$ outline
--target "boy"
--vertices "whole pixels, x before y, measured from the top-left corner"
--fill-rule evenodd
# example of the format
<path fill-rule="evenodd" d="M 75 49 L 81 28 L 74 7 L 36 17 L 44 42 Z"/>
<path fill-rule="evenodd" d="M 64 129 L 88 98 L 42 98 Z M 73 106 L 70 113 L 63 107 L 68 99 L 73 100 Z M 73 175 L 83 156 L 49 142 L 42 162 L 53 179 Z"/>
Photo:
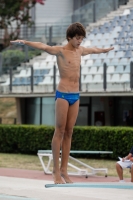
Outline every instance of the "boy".
<path fill-rule="evenodd" d="M 79 106 L 79 84 L 80 68 L 81 56 L 86 56 L 84 55 L 95 53 L 95 54 L 102 53 L 106 53 L 114 49 L 113 47 L 106 49 L 102 49 L 94 47 L 95 48 L 87 48 L 80 46 L 81 43 L 86 36 L 86 32 L 82 24 L 78 23 L 72 23 L 68 28 L 66 32 L 66 38 L 68 42 L 65 46 L 49 46 L 45 44 L 38 42 L 33 42 L 22 40 L 11 41 L 11 43 L 18 42 L 28 45 L 35 48 L 41 49 L 52 55 L 56 55 L 57 59 L 57 62 L 60 74 L 60 81 L 56 91 L 55 114 L 55 130 L 52 141 L 53 163 L 53 175 L 54 183 L 57 184 L 68 183 L 72 183 L 67 173 L 67 167 L 70 149 L 71 147 L 71 140 L 74 126 L 77 118 Z M 59 168 L 59 161 L 60 147 L 62 151 L 61 160 L 61 165 Z"/>

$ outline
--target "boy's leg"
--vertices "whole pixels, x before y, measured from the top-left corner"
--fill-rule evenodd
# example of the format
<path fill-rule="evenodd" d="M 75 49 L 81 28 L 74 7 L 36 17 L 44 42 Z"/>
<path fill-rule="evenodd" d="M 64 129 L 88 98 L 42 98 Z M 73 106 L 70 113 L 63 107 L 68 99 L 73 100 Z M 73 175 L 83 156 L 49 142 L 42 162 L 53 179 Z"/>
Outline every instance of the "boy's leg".
<path fill-rule="evenodd" d="M 121 166 L 120 166 L 118 162 L 116 164 L 116 170 L 120 180 L 123 180 L 123 170 Z"/>
<path fill-rule="evenodd" d="M 68 109 L 69 105 L 67 101 L 62 99 L 58 98 L 55 103 L 55 130 L 52 141 L 52 145 L 53 161 L 53 174 L 54 182 L 57 183 L 64 183 L 61 177 L 60 172 L 59 163 L 59 159 L 61 144 L 62 140 L 65 130 L 65 129 L 67 118 Z"/>
<path fill-rule="evenodd" d="M 69 155 L 71 146 L 71 142 L 73 130 L 74 125 L 75 125 L 78 114 L 79 106 L 79 101 L 80 100 L 76 101 L 73 105 L 69 106 L 67 118 L 67 120 L 64 136 L 62 142 L 62 151 L 61 166 L 60 171 L 61 169 L 61 174 L 64 179 L 66 183 L 70 183 L 72 182 L 69 178 L 67 172 L 67 168 Z"/>
<path fill-rule="evenodd" d="M 133 182 L 133 163 L 131 166 L 131 182 Z"/>

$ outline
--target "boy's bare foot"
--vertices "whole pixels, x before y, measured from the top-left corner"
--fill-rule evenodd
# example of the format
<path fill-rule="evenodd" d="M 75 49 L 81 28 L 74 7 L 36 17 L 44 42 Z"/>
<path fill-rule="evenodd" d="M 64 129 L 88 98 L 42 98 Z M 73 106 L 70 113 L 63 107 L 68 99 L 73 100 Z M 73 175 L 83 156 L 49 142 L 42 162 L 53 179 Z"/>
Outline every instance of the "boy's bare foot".
<path fill-rule="evenodd" d="M 67 183 L 73 183 L 71 179 L 69 178 L 68 174 L 64 173 L 61 173 L 61 175 L 63 178 L 66 184 Z"/>
<path fill-rule="evenodd" d="M 66 182 L 63 181 L 61 176 L 60 173 L 52 173 L 53 179 L 55 184 L 64 184 Z"/>

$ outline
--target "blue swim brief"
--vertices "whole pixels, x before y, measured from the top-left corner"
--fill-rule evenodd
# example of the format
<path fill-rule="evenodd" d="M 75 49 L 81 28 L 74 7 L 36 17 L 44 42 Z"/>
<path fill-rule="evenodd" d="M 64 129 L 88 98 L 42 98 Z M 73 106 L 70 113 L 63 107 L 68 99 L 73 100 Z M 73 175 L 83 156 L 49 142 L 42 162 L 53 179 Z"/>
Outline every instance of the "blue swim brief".
<path fill-rule="evenodd" d="M 55 101 L 57 98 L 65 99 L 64 100 L 68 101 L 69 105 L 73 105 L 78 99 L 79 101 L 79 93 L 67 93 L 56 91 Z"/>

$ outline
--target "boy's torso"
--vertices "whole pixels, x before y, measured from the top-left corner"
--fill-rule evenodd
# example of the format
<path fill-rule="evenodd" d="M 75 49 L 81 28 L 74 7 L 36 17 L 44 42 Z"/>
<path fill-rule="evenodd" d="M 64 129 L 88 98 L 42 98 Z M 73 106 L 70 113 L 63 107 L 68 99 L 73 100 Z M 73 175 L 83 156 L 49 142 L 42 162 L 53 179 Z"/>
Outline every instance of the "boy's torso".
<path fill-rule="evenodd" d="M 79 90 L 79 83 L 80 71 L 81 53 L 81 49 L 79 48 L 74 51 L 68 50 L 63 47 L 62 46 L 60 53 L 57 57 L 57 62 L 60 74 L 60 82 L 58 86 L 58 90 L 64 92 L 78 92 Z"/>

